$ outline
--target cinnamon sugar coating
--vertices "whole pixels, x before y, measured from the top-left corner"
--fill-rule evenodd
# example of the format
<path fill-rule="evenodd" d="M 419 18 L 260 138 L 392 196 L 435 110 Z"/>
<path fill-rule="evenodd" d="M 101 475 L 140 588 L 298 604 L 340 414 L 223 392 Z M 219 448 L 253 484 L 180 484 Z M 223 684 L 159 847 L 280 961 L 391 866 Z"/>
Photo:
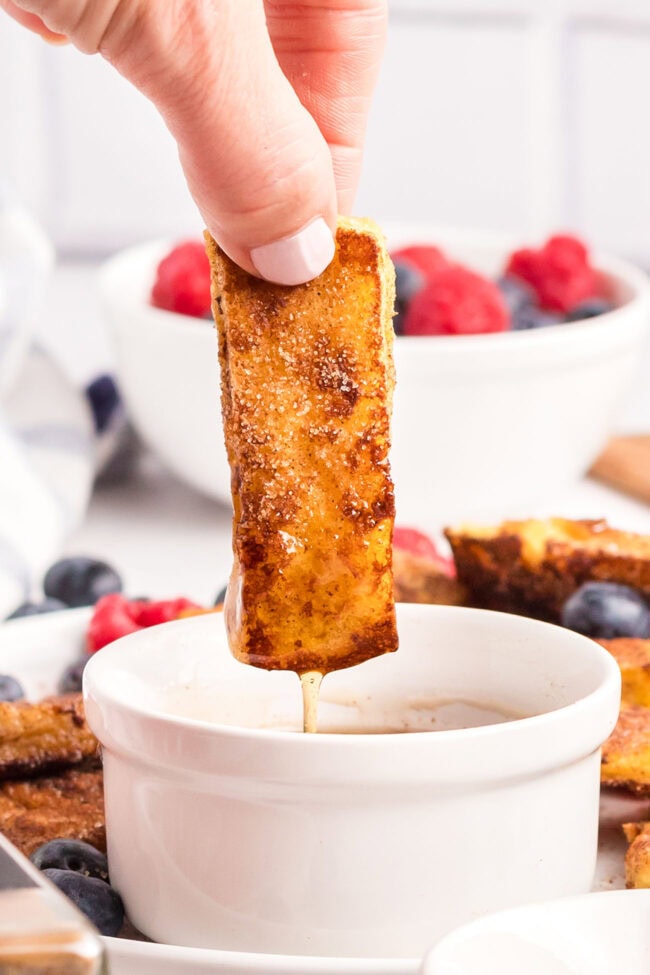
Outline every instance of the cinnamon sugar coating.
<path fill-rule="evenodd" d="M 394 500 L 388 457 L 394 372 L 392 360 L 394 275 L 381 235 L 371 222 L 345 220 L 339 225 L 335 258 L 318 280 L 293 288 L 272 285 L 244 273 L 206 236 L 212 268 L 213 308 L 219 334 L 224 430 L 232 477 L 234 564 L 225 605 L 226 624 L 232 651 L 240 660 L 265 668 L 328 672 L 397 649 L 397 638 L 392 588 L 392 536 Z"/>

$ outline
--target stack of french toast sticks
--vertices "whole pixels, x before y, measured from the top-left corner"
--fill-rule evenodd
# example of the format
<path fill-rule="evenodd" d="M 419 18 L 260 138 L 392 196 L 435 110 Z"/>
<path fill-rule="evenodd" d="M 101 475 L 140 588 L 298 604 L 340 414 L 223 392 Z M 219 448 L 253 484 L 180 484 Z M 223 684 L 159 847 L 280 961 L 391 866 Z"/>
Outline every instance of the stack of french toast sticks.
<path fill-rule="evenodd" d="M 562 609 L 567 599 L 586 582 L 613 582 L 630 587 L 650 599 L 650 537 L 616 530 L 602 520 L 554 519 L 505 522 L 495 527 L 469 526 L 446 531 L 454 556 L 457 573 L 457 597 L 468 605 L 509 612 L 560 623 Z M 622 791 L 642 799 L 650 797 L 650 639 L 617 638 L 599 641 L 616 659 L 622 673 L 622 699 L 619 720 L 602 753 L 601 780 L 603 787 Z M 650 821 L 624 824 L 624 832 L 630 843 L 626 858 L 626 882 L 629 887 L 650 887 Z"/>
<path fill-rule="evenodd" d="M 34 702 L 0 702 L 0 830 L 28 856 L 42 844 L 56 838 L 73 838 L 83 840 L 105 850 L 105 834 L 101 762 L 98 743 L 85 722 L 81 694 L 70 694 Z"/>

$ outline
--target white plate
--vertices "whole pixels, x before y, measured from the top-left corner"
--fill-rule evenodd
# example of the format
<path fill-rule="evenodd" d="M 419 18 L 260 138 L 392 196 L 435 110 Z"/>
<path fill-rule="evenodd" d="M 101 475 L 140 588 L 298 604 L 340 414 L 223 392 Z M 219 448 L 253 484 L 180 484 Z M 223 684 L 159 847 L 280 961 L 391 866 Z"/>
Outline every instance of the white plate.
<path fill-rule="evenodd" d="M 458 929 L 443 939 L 425 961 L 422 975 L 533 975 L 610 975 L 621 972 L 631 975 L 646 975 L 650 967 L 650 890 L 635 890 L 583 896 L 501 912 Z"/>
<path fill-rule="evenodd" d="M 252 954 L 171 946 L 131 940 L 107 938 L 106 942 L 109 954 L 111 975 L 191 975 L 208 971 L 216 975 L 347 975 L 413 975 L 418 971 L 419 961 L 415 959 L 345 959 Z M 58 680 L 66 666 L 79 658 L 83 652 L 85 631 L 91 610 L 80 609 L 11 621 L 0 626 L 0 673 L 11 674 L 21 681 L 29 697 L 35 699 L 55 692 Z M 634 818 L 638 810 L 646 811 L 648 803 L 635 805 L 633 799 L 618 803 L 608 798 L 603 802 L 601 818 L 609 824 L 602 832 L 594 889 L 600 891 L 624 888 L 623 860 L 626 844 L 617 823 Z"/>

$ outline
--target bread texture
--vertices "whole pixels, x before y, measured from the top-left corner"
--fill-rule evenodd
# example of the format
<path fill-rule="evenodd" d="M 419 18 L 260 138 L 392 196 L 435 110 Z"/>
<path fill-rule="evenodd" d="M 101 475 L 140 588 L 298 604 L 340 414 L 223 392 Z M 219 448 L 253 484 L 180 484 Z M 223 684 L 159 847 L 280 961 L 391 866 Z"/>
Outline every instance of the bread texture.
<path fill-rule="evenodd" d="M 602 752 L 601 781 L 603 785 L 628 791 L 638 796 L 650 797 L 650 708 L 623 701 L 616 727 L 603 746 Z"/>
<path fill-rule="evenodd" d="M 631 889 L 645 889 L 650 888 L 650 822 L 645 822 L 624 824 L 623 829 L 624 833 L 630 845 L 625 855 L 625 872 L 626 888 Z"/>
<path fill-rule="evenodd" d="M 102 773 L 100 768 L 76 768 L 67 770 L 56 776 L 42 776 L 29 780 L 0 783 L 0 829 L 15 846 L 28 857 L 43 843 L 62 838 L 83 840 L 103 851 L 106 847 Z"/>
<path fill-rule="evenodd" d="M 447 529 L 446 534 L 453 551 L 459 580 L 466 588 L 470 605 L 521 614 L 559 623 L 563 603 L 582 583 L 589 581 L 612 581 L 628 585 L 650 597 L 650 537 L 616 530 L 603 520 L 574 520 L 551 518 L 544 520 L 507 521 L 495 527 L 467 526 Z"/>
<path fill-rule="evenodd" d="M 85 721 L 82 698 L 79 693 L 49 698 L 39 702 L 0 702 L 0 780 L 27 777 L 73 766 L 98 756 L 98 742 Z"/>
<path fill-rule="evenodd" d="M 622 704 L 616 728 L 604 746 L 601 770 L 601 780 L 604 786 L 625 791 L 644 799 L 650 798 L 650 639 L 619 638 L 599 641 L 616 659 L 622 674 Z M 625 859 L 626 887 L 631 888 L 650 888 L 650 822 L 642 821 L 624 824 L 623 829 L 629 844 Z M 647 815 L 647 808 L 640 814 Z"/>
<path fill-rule="evenodd" d="M 650 707 L 650 639 L 624 638 L 597 641 L 609 651 L 618 663 L 622 679 L 622 699 L 625 703 L 634 704 Z"/>
<path fill-rule="evenodd" d="M 224 432 L 231 473 L 233 505 L 233 567 L 224 608 L 231 650 L 238 659 L 261 668 L 325 673 L 397 649 L 392 570 L 393 489 L 388 460 L 394 369 L 392 360 L 394 292 L 394 271 L 380 231 L 371 221 L 346 219 L 339 222 L 334 260 L 321 276 L 310 283 L 291 288 L 269 284 L 242 271 L 205 235 L 212 269 L 213 310 L 219 336 Z"/>

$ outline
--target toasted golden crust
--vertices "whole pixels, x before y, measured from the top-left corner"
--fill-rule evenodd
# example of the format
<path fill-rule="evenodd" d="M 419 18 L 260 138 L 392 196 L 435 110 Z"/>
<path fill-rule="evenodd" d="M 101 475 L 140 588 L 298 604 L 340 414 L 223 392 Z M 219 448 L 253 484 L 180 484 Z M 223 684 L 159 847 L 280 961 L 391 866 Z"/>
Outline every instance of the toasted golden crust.
<path fill-rule="evenodd" d="M 630 889 L 645 889 L 650 888 L 650 823 L 624 824 L 623 829 L 630 844 L 625 857 L 625 873 L 626 887 Z"/>
<path fill-rule="evenodd" d="M 46 699 L 38 703 L 20 702 L 0 702 L 0 780 L 44 773 L 74 765 L 98 755 L 98 742 L 86 723 L 80 693 Z"/>
<path fill-rule="evenodd" d="M 389 428 L 394 376 L 392 359 L 394 272 L 378 229 L 371 222 L 342 220 L 338 229 L 336 254 L 330 266 L 316 281 L 293 288 L 270 285 L 243 272 L 206 236 L 212 268 L 213 309 L 219 332 L 224 430 L 232 477 L 234 565 L 225 604 L 226 623 L 232 652 L 243 661 L 265 668 L 328 672 L 397 649 L 391 567 L 394 499 L 388 464 Z"/>
<path fill-rule="evenodd" d="M 630 704 L 623 702 L 616 727 L 602 748 L 601 783 L 606 786 L 627 790 L 639 796 L 650 796 L 650 709 L 637 704 Z"/>
<path fill-rule="evenodd" d="M 604 521 L 585 520 L 573 521 L 553 517 L 547 520 L 512 521 L 490 528 L 467 526 L 447 530 L 446 534 L 453 551 L 459 579 L 466 587 L 471 605 L 517 613 L 558 622 L 564 601 L 586 580 L 613 581 L 629 585 L 650 596 L 650 537 L 614 530 Z"/>
<path fill-rule="evenodd" d="M 102 775 L 101 769 L 83 769 L 75 768 L 54 777 L 41 777 L 27 781 L 0 783 L 0 830 L 27 856 L 44 843 L 57 838 L 67 838 L 83 840 L 102 850 L 106 847 Z"/>
<path fill-rule="evenodd" d="M 599 641 L 615 658 L 621 671 L 622 681 L 622 702 L 618 722 L 612 734 L 603 747 L 601 773 L 601 782 L 606 786 L 627 790 L 641 796 L 650 796 L 650 640 L 626 638 Z M 633 824 L 628 824 L 626 831 L 633 829 Z"/>
<path fill-rule="evenodd" d="M 464 605 L 466 596 L 464 589 L 458 580 L 441 571 L 431 559 L 422 558 L 402 549 L 393 549 L 393 570 L 395 598 L 397 602 L 434 604 L 443 605 Z"/>
<path fill-rule="evenodd" d="M 650 707 L 650 639 L 618 638 L 597 641 L 613 655 L 621 669 L 622 683 L 622 700 L 627 703 Z"/>
<path fill-rule="evenodd" d="M 623 823 L 622 828 L 625 836 L 629 843 L 630 843 L 640 835 L 644 833 L 650 833 L 650 822 L 634 822 L 632 823 Z"/>

